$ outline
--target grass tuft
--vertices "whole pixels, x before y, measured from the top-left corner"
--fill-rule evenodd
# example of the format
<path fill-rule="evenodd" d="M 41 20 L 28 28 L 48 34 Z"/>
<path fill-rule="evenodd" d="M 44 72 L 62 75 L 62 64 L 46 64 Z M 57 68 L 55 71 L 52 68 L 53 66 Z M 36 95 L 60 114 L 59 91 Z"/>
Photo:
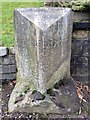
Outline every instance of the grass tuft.
<path fill-rule="evenodd" d="M 21 8 L 24 7 L 22 8 L 31 7 L 40 7 L 44 6 L 44 2 L 2 2 L 2 19 L 1 17 L 2 21 L 2 27 L 0 24 L 0 32 L 2 29 L 2 39 L 0 41 L 0 46 L 7 46 L 8 48 L 12 46 L 14 46 L 14 24 L 13 20 L 14 22 L 14 17 L 13 13 L 16 7 L 17 8 Z"/>

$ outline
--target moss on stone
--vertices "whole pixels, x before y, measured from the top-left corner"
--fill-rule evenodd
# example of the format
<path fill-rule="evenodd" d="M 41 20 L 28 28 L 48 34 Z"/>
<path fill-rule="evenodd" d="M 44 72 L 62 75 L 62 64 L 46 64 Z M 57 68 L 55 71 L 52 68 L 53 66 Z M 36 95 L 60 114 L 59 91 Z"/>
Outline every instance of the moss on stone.
<path fill-rule="evenodd" d="M 83 11 L 84 10 L 85 11 L 90 9 L 90 0 L 73 0 L 70 2 L 64 1 L 54 2 L 50 2 L 49 4 L 49 1 L 46 5 L 54 7 L 69 7 L 73 9 L 71 10 L 78 11 Z"/>

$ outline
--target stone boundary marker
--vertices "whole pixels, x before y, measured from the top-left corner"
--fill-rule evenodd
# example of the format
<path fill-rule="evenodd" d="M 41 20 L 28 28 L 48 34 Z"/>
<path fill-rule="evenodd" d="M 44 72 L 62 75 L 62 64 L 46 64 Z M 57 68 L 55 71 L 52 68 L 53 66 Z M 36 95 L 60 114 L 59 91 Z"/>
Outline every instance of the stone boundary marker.
<path fill-rule="evenodd" d="M 80 25 L 79 27 L 75 27 L 72 34 L 72 49 L 71 66 L 71 73 L 75 80 L 81 81 L 84 82 L 88 82 L 88 80 L 90 77 L 90 69 L 89 65 L 90 57 L 89 50 L 90 52 L 90 30 L 85 29 L 77 29 L 80 28 Z M 16 79 L 16 68 L 15 70 L 16 65 L 15 60 L 15 56 L 13 48 L 10 48 L 10 50 L 5 47 L 0 47 L 0 66 L 3 66 L 1 67 L 0 68 L 0 81 L 12 80 Z M 88 19 L 89 21 L 90 17 L 89 12 L 73 12 L 73 23 L 77 22 L 79 23 L 84 21 L 84 24 L 86 21 L 86 24 Z M 4 71 L 6 71 L 5 65 L 6 67 L 7 65 L 7 69 L 10 70 L 6 72 L 8 73 L 4 73 Z M 13 69 L 14 71 L 12 72 L 11 70 Z M 2 71 L 2 67 L 3 69 L 3 74 Z M 81 26 L 83 28 L 85 27 L 83 26 Z M 13 67 L 15 68 L 10 68 Z"/>
<path fill-rule="evenodd" d="M 16 78 L 16 63 L 15 58 L 14 49 L 12 46 L 9 50 L 7 47 L 0 47 L 0 83 L 1 81 L 4 82 L 4 80 L 15 80 Z"/>
<path fill-rule="evenodd" d="M 70 8 L 52 8 L 54 7 L 47 8 L 43 7 L 43 8 L 21 8 L 16 9 L 14 13 L 15 29 L 15 48 L 16 52 L 15 53 L 18 72 L 17 73 L 17 81 L 15 86 L 10 97 L 8 104 L 8 112 L 21 112 L 34 113 L 32 112 L 39 113 L 52 113 L 67 114 L 71 114 L 77 112 L 79 109 L 79 98 L 78 98 L 75 86 L 74 81 L 69 78 L 71 78 L 70 73 L 70 66 L 71 50 L 71 46 L 72 24 L 72 12 Z M 53 99 L 52 95 L 50 98 L 50 91 L 56 92 L 58 96 Z M 61 91 L 56 90 L 58 85 L 63 85 L 63 89 L 66 85 L 66 90 L 62 89 Z M 59 101 L 56 100 L 58 99 Z"/>

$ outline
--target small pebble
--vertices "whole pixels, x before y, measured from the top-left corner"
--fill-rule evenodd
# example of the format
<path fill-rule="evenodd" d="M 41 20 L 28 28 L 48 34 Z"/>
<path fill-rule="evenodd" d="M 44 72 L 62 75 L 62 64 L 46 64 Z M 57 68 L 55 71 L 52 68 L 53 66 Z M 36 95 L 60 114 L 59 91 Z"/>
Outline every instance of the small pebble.
<path fill-rule="evenodd" d="M 10 82 L 10 86 L 13 86 L 12 82 L 11 84 Z"/>
<path fill-rule="evenodd" d="M 32 115 L 29 115 L 29 118 L 32 118 Z"/>
<path fill-rule="evenodd" d="M 14 118 L 17 119 L 17 117 Z"/>
<path fill-rule="evenodd" d="M 9 94 L 6 96 L 9 97 L 11 95 Z"/>
<path fill-rule="evenodd" d="M 69 108 L 66 110 L 69 112 L 72 110 Z"/>

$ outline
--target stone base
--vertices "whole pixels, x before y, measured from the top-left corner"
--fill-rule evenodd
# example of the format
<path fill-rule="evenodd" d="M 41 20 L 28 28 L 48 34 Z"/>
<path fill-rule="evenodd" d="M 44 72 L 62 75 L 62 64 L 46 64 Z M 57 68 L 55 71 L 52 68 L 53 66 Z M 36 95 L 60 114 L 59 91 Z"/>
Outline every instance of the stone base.
<path fill-rule="evenodd" d="M 57 83 L 55 85 L 53 88 L 47 90 L 47 93 L 44 94 L 45 98 L 43 100 L 39 99 L 37 100 L 34 98 L 33 100 L 33 95 L 35 91 L 32 93 L 30 89 L 25 90 L 22 94 L 21 92 L 23 88 L 19 87 L 20 86 L 23 86 L 23 84 L 21 85 L 21 83 L 16 84 L 16 85 L 11 95 L 11 97 L 9 101 L 8 108 L 9 108 L 9 112 L 21 112 L 34 113 L 32 112 L 39 113 L 53 113 L 66 114 L 70 114 L 68 113 L 72 114 L 78 111 L 80 106 L 79 102 L 79 98 L 78 98 L 74 82 L 72 79 L 67 79 L 69 80 L 61 80 Z M 16 91 L 17 89 L 18 87 L 18 91 Z M 38 96 L 39 98 L 39 95 Z"/>

